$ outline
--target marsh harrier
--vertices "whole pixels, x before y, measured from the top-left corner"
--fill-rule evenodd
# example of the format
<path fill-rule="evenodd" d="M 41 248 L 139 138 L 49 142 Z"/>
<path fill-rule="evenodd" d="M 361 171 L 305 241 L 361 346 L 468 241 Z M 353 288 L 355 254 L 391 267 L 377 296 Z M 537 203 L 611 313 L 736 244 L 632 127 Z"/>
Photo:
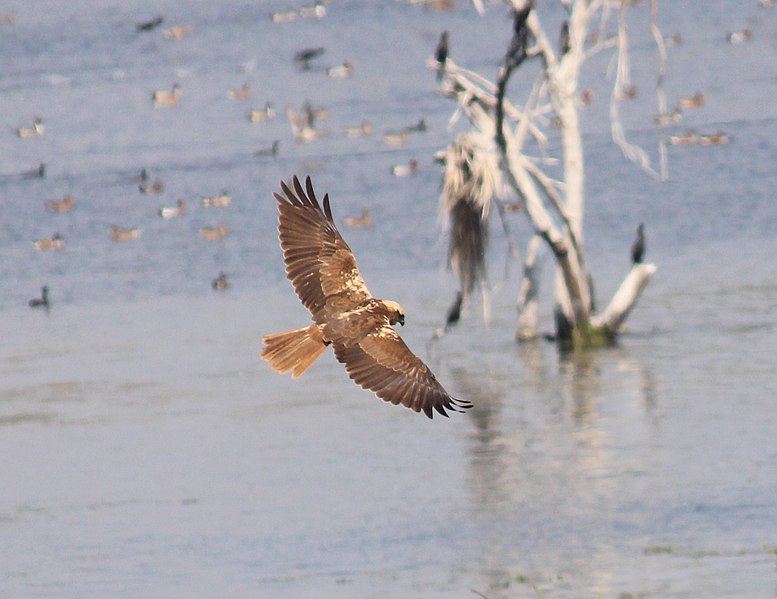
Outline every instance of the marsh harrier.
<path fill-rule="evenodd" d="M 322 206 L 317 200 L 309 176 L 304 189 L 296 175 L 291 186 L 281 181 L 282 195 L 273 193 L 279 204 L 279 235 L 285 261 L 287 274 L 304 306 L 311 312 L 314 324 L 297 330 L 264 336 L 261 356 L 276 371 L 297 378 L 307 370 L 328 345 L 332 345 L 337 359 L 344 364 L 350 378 L 385 401 L 406 406 L 417 412 L 422 411 L 431 419 L 434 411 L 447 417 L 446 410 L 461 412 L 472 406 L 469 402 L 450 397 L 424 362 L 411 352 L 392 326 L 397 323 L 404 325 L 404 310 L 397 302 L 373 298 L 359 270 L 353 253 L 336 228 L 332 215 L 328 194 L 323 197 Z"/>

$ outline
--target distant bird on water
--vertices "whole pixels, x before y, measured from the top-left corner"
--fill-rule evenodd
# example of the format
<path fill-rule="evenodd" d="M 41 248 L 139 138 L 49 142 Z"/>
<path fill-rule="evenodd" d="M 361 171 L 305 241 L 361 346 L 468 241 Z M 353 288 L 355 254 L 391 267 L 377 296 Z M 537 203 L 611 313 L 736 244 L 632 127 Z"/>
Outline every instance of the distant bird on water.
<path fill-rule="evenodd" d="M 644 224 L 640 223 L 637 229 L 637 236 L 631 248 L 631 256 L 633 264 L 637 264 L 642 263 L 643 256 L 645 251 L 646 243 L 644 233 Z"/>
<path fill-rule="evenodd" d="M 136 30 L 144 32 L 150 31 L 161 25 L 164 20 L 162 16 L 158 16 L 152 19 L 137 23 L 136 26 Z"/>
<path fill-rule="evenodd" d="M 360 273 L 353 254 L 335 226 L 328 194 L 320 205 L 308 176 L 304 187 L 295 175 L 291 186 L 281 181 L 283 195 L 275 194 L 279 209 L 279 236 L 288 275 L 302 303 L 311 313 L 314 323 L 301 329 L 264 336 L 261 356 L 275 371 L 299 378 L 330 344 L 354 383 L 374 392 L 380 399 L 396 405 L 401 404 L 417 412 L 423 411 L 430 419 L 435 411 L 447 417 L 446 410 L 461 412 L 472 406 L 469 402 L 454 398 L 448 394 L 425 363 L 412 352 L 393 328 L 396 323 L 404 325 L 405 316 L 403 308 L 396 302 L 373 297 Z"/>
<path fill-rule="evenodd" d="M 371 217 L 371 211 L 369 207 L 363 208 L 361 216 L 351 216 L 344 218 L 343 222 L 346 227 L 351 228 L 363 228 L 371 225 L 372 222 Z"/>
<path fill-rule="evenodd" d="M 21 138 L 25 138 L 38 137 L 43 135 L 45 128 L 43 119 L 40 117 L 34 117 L 33 123 L 31 127 L 20 127 L 16 129 L 16 135 Z"/>
<path fill-rule="evenodd" d="M 58 232 L 53 235 L 51 239 L 43 239 L 35 241 L 33 245 L 35 249 L 40 250 L 59 249 L 63 247 L 64 241 L 60 234 Z"/>
<path fill-rule="evenodd" d="M 295 54 L 294 59 L 301 69 L 306 70 L 310 69 L 310 62 L 315 59 L 321 56 L 325 53 L 325 49 L 321 46 L 316 48 L 307 48 L 299 51 Z"/>
<path fill-rule="evenodd" d="M 33 308 L 42 307 L 48 309 L 50 305 L 48 295 L 49 290 L 47 286 L 43 286 L 41 290 L 41 297 L 35 298 L 29 300 L 28 305 Z"/>
<path fill-rule="evenodd" d="M 68 194 L 61 200 L 51 200 L 46 202 L 46 207 L 48 211 L 55 212 L 63 212 L 68 211 L 72 209 L 74 205 L 74 199 L 72 195 Z"/>
<path fill-rule="evenodd" d="M 155 108 L 171 108 L 177 106 L 181 94 L 180 90 L 180 86 L 177 82 L 172 85 L 171 90 L 157 90 L 152 93 L 152 101 Z"/>
<path fill-rule="evenodd" d="M 229 281 L 227 276 L 224 272 L 220 272 L 217 278 L 212 281 L 211 285 L 214 290 L 226 290 L 229 286 Z"/>
<path fill-rule="evenodd" d="M 445 72 L 447 59 L 449 50 L 448 41 L 449 35 L 447 30 L 441 33 L 435 52 L 435 59 L 438 64 L 437 77 L 437 81 L 441 81 L 442 78 Z"/>

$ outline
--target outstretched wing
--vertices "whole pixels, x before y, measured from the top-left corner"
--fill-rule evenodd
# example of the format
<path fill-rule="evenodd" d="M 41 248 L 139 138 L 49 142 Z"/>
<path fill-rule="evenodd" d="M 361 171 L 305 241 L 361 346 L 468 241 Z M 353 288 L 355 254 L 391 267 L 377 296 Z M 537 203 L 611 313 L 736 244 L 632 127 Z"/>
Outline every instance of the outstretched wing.
<path fill-rule="evenodd" d="M 362 302 L 372 297 L 358 269 L 353 253 L 336 228 L 332 217 L 328 193 L 323 197 L 323 210 L 314 193 L 310 177 L 306 178 L 305 190 L 297 177 L 293 176 L 292 189 L 282 180 L 281 187 L 284 195 L 273 193 L 279 204 L 279 236 L 286 266 L 286 272 L 304 306 L 309 309 L 315 321 L 320 324 L 326 321 L 328 316 L 353 308 Z"/>
<path fill-rule="evenodd" d="M 380 398 L 393 404 L 401 404 L 417 412 L 422 410 L 431 419 L 434 410 L 447 417 L 446 410 L 461 412 L 472 406 L 469 402 L 451 397 L 445 390 L 425 363 L 411 351 L 392 327 L 385 325 L 356 344 L 348 346 L 337 342 L 332 344 L 338 360 L 344 364 L 351 379 L 364 388 L 372 391 Z"/>

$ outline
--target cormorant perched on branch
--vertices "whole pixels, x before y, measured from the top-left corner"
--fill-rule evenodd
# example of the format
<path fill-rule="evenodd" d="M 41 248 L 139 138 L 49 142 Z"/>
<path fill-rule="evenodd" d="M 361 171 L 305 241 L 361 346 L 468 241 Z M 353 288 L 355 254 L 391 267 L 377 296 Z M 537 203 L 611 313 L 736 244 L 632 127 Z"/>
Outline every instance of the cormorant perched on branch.
<path fill-rule="evenodd" d="M 446 30 L 441 33 L 435 52 L 435 58 L 439 65 L 437 75 L 437 80 L 440 81 L 445 71 L 448 54 L 448 31 Z"/>
<path fill-rule="evenodd" d="M 568 21 L 565 20 L 562 25 L 559 36 L 559 46 L 560 54 L 563 56 L 569 51 L 570 47 L 569 26 Z"/>
<path fill-rule="evenodd" d="M 644 224 L 640 223 L 637 229 L 637 237 L 632 245 L 631 252 L 632 262 L 635 264 L 641 263 L 645 250 Z"/>

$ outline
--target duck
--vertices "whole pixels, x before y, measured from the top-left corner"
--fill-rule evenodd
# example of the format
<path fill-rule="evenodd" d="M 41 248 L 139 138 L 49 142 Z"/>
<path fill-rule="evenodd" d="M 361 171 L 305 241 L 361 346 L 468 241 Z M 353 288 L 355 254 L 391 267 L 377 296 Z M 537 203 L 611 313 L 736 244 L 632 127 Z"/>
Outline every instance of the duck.
<path fill-rule="evenodd" d="M 140 228 L 122 229 L 115 224 L 110 227 L 111 236 L 114 241 L 122 241 L 126 240 L 135 239 L 139 237 L 141 232 Z"/>
<path fill-rule="evenodd" d="M 253 123 L 260 122 L 272 119 L 275 115 L 275 111 L 271 102 L 267 101 L 263 109 L 254 109 L 249 111 L 248 116 L 248 120 Z"/>
<path fill-rule="evenodd" d="M 367 119 L 363 119 L 359 126 L 353 127 L 346 127 L 344 130 L 345 135 L 348 137 L 353 138 L 370 135 L 373 131 L 373 125 L 371 121 Z"/>
<path fill-rule="evenodd" d="M 387 133 L 383 135 L 383 142 L 389 145 L 403 145 L 407 142 L 408 136 L 408 132 L 407 128 L 404 128 L 397 133 Z"/>
<path fill-rule="evenodd" d="M 322 2 L 318 1 L 314 5 L 310 6 L 306 6 L 300 7 L 298 13 L 300 17 L 307 18 L 312 17 L 319 18 L 323 18 L 326 14 L 326 8 Z"/>
<path fill-rule="evenodd" d="M 303 108 L 303 115 L 298 115 L 291 107 L 287 107 L 286 112 L 288 118 L 295 138 L 298 141 L 308 142 L 329 135 L 329 130 L 317 130 L 314 125 L 315 113 L 307 102 L 308 106 Z"/>
<path fill-rule="evenodd" d="M 152 101 L 155 108 L 169 108 L 176 107 L 181 94 L 180 86 L 176 81 L 172 86 L 171 90 L 155 90 L 152 95 Z"/>
<path fill-rule="evenodd" d="M 222 224 L 216 227 L 208 228 L 201 228 L 200 233 L 202 238 L 208 240 L 214 240 L 222 238 L 229 234 L 231 232 L 231 228 L 227 225 Z"/>
<path fill-rule="evenodd" d="M 49 290 L 47 286 L 44 285 L 41 289 L 41 296 L 38 298 L 34 298 L 29 300 L 28 305 L 33 308 L 42 307 L 48 309 L 50 305 L 48 294 Z"/>
<path fill-rule="evenodd" d="M 369 207 L 365 207 L 362 212 L 361 216 L 354 216 L 346 217 L 343 222 L 346 227 L 353 228 L 362 228 L 371 225 L 371 211 Z"/>
<path fill-rule="evenodd" d="M 392 175 L 399 177 L 404 177 L 416 173 L 419 169 L 419 164 L 417 159 L 411 159 L 407 165 L 397 165 L 392 167 L 391 170 Z"/>
<path fill-rule="evenodd" d="M 279 140 L 274 140 L 272 144 L 269 148 L 261 148 L 255 151 L 254 155 L 258 157 L 275 157 L 279 154 L 280 142 Z"/>
<path fill-rule="evenodd" d="M 275 23 L 285 23 L 293 21 L 297 18 L 299 12 L 292 10 L 287 11 L 280 11 L 271 13 L 271 20 Z"/>
<path fill-rule="evenodd" d="M 226 290 L 229 286 L 229 281 L 227 276 L 224 272 L 220 272 L 217 278 L 214 279 L 211 283 L 212 288 L 215 290 Z"/>
<path fill-rule="evenodd" d="M 678 123 L 682 120 L 683 114 L 682 110 L 677 106 L 671 113 L 665 114 L 659 114 L 654 117 L 654 121 L 657 125 L 661 126 L 665 126 Z"/>
<path fill-rule="evenodd" d="M 702 145 L 720 145 L 728 143 L 729 139 L 728 135 L 721 131 L 713 134 L 704 134 L 699 136 L 699 140 Z"/>
<path fill-rule="evenodd" d="M 68 194 L 61 200 L 53 200 L 46 202 L 46 207 L 49 211 L 54 212 L 63 212 L 68 211 L 72 209 L 74 205 L 74 200 L 73 196 Z"/>
<path fill-rule="evenodd" d="M 637 230 L 637 236 L 631 247 L 631 259 L 633 264 L 640 264 L 644 255 L 646 244 L 644 233 L 644 223 L 639 223 Z"/>
<path fill-rule="evenodd" d="M 53 235 L 51 239 L 43 239 L 33 242 L 34 249 L 41 250 L 59 249 L 63 247 L 64 241 L 60 234 L 58 232 Z"/>
<path fill-rule="evenodd" d="M 728 33 L 726 37 L 727 41 L 732 44 L 735 45 L 741 44 L 748 41 L 752 38 L 752 30 L 748 28 L 744 28 L 740 31 Z"/>
<path fill-rule="evenodd" d="M 201 202 L 202 206 L 207 207 L 225 207 L 229 206 L 231 202 L 231 198 L 230 194 L 226 190 L 222 190 L 219 195 L 215 196 L 207 197 L 202 197 Z"/>
<path fill-rule="evenodd" d="M 342 65 L 331 67 L 327 69 L 327 76 L 334 78 L 347 78 L 351 76 L 353 72 L 353 64 L 349 60 L 345 60 Z"/>
<path fill-rule="evenodd" d="M 144 194 L 157 193 L 161 193 L 164 189 L 164 183 L 159 177 L 153 181 L 151 181 L 146 169 L 143 169 L 141 173 L 141 181 L 138 186 L 139 191 Z"/>
<path fill-rule="evenodd" d="M 140 22 L 136 24 L 136 31 L 150 31 L 161 25 L 164 20 L 162 16 L 158 16 L 154 18 L 146 21 Z"/>
<path fill-rule="evenodd" d="M 186 206 L 185 202 L 183 198 L 178 198 L 176 202 L 176 206 L 172 207 L 162 207 L 159 211 L 159 215 L 163 218 L 170 218 L 178 216 L 182 216 L 186 214 Z"/>
<path fill-rule="evenodd" d="M 194 26 L 173 26 L 163 31 L 163 35 L 166 39 L 170 39 L 178 41 L 189 35 L 191 35 L 195 30 Z"/>
<path fill-rule="evenodd" d="M 315 48 L 307 48 L 299 51 L 295 54 L 294 59 L 295 61 L 302 70 L 309 70 L 311 61 L 319 57 L 325 53 L 325 49 L 322 47 L 317 47 Z"/>
<path fill-rule="evenodd" d="M 704 104 L 704 96 L 702 92 L 697 92 L 692 96 L 680 99 L 679 104 L 680 108 L 685 109 L 702 107 Z"/>
<path fill-rule="evenodd" d="M 699 140 L 699 139 L 694 130 L 687 130 L 684 134 L 680 135 L 674 135 L 669 137 L 669 143 L 673 145 L 691 145 L 696 144 Z"/>
<path fill-rule="evenodd" d="M 46 164 L 42 162 L 37 167 L 20 173 L 20 177 L 27 179 L 41 178 L 45 178 L 46 174 Z"/>
<path fill-rule="evenodd" d="M 632 84 L 622 90 L 619 96 L 624 99 L 633 99 L 637 98 L 639 93 L 639 89 L 637 85 Z"/>
<path fill-rule="evenodd" d="M 16 129 L 16 135 L 20 138 L 27 138 L 38 137 L 44 134 L 44 120 L 40 117 L 34 117 L 33 123 L 31 127 L 21 127 Z"/>
<path fill-rule="evenodd" d="M 405 130 L 409 133 L 422 132 L 426 132 L 428 127 L 426 122 L 424 118 L 421 118 L 416 124 L 405 127 Z"/>
<path fill-rule="evenodd" d="M 664 39 L 666 46 L 670 48 L 677 47 L 681 46 L 683 43 L 683 39 L 681 33 L 675 33 L 675 34 L 667 36 Z"/>
<path fill-rule="evenodd" d="M 252 94 L 250 85 L 248 83 L 244 83 L 239 89 L 232 89 L 228 90 L 228 96 L 230 99 L 237 100 L 249 99 Z"/>

